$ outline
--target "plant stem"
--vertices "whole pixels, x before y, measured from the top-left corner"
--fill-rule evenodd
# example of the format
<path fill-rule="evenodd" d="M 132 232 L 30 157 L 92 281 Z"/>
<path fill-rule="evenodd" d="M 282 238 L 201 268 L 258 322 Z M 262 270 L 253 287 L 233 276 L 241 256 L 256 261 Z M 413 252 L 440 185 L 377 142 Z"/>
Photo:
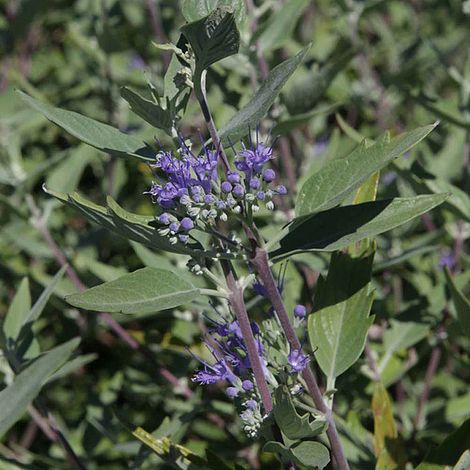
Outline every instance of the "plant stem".
<path fill-rule="evenodd" d="M 269 298 L 274 308 L 291 348 L 299 350 L 302 348 L 301 344 L 291 323 L 270 267 L 267 252 L 262 248 L 256 247 L 254 256 L 251 260 L 252 265 L 255 267 L 258 275 L 261 280 Z M 328 424 L 327 434 L 330 442 L 332 452 L 337 464 L 337 468 L 341 470 L 349 470 L 349 466 L 342 447 L 336 427 L 332 410 L 326 405 L 314 375 L 311 369 L 307 366 L 302 374 L 308 389 L 317 409 L 324 414 Z"/>
<path fill-rule="evenodd" d="M 223 260 L 222 265 L 223 269 L 229 291 L 229 300 L 238 322 L 246 346 L 249 359 L 266 414 L 270 413 L 273 408 L 273 404 L 272 399 L 265 376 L 262 363 L 258 353 L 258 350 L 244 302 L 242 290 L 235 278 L 233 268 L 228 261 Z"/>
<path fill-rule="evenodd" d="M 217 130 L 214 123 L 208 106 L 206 94 L 206 72 L 205 70 L 199 73 L 196 72 L 194 78 L 194 91 L 199 103 L 201 109 L 214 146 L 218 150 L 226 173 L 230 170 L 230 165 Z"/>

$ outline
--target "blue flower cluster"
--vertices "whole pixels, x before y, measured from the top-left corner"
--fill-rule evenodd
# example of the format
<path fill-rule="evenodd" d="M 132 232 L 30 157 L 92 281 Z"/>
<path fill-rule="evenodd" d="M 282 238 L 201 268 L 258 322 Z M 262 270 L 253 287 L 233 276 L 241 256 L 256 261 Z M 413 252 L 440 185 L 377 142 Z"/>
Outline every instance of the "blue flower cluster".
<path fill-rule="evenodd" d="M 260 204 L 264 203 L 266 208 L 272 210 L 274 206 L 272 199 L 275 194 L 282 195 L 288 193 L 283 185 L 274 186 L 276 175 L 275 170 L 265 167 L 273 157 L 273 149 L 259 142 L 250 148 L 244 147 L 235 156 L 235 168 L 227 171 L 224 178 L 219 178 L 218 168 L 219 152 L 205 147 L 200 155 L 194 154 L 188 146 L 182 141 L 176 156 L 170 152 L 162 151 L 157 154 L 155 164 L 151 165 L 158 180 L 153 182 L 148 192 L 160 209 L 158 220 L 162 226 L 158 231 L 161 235 L 170 237 L 171 243 L 187 243 L 189 239 L 189 232 L 197 226 L 203 230 L 213 225 L 219 220 L 226 221 L 230 213 L 239 214 L 248 210 L 255 212 L 259 210 Z"/>
<path fill-rule="evenodd" d="M 251 437 L 256 436 L 265 417 L 262 409 L 261 402 L 240 328 L 237 321 L 213 322 L 215 326 L 211 330 L 210 340 L 206 340 L 206 346 L 215 360 L 210 363 L 197 356 L 194 357 L 204 366 L 192 378 L 193 382 L 206 385 L 222 382 L 227 383 L 226 394 L 235 400 L 240 409 L 240 414 L 245 432 Z M 297 374 L 303 371 L 309 362 L 310 358 L 299 350 L 290 350 L 279 334 L 279 326 L 274 319 L 263 320 L 262 326 L 266 331 L 261 331 L 259 325 L 253 322 L 251 326 L 256 342 L 258 352 L 268 385 L 274 391 L 279 384 L 277 377 L 290 377 L 289 383 L 293 384 L 293 389 L 298 388 Z M 296 310 L 301 312 L 303 306 L 298 305 Z"/>
<path fill-rule="evenodd" d="M 263 420 L 263 416 L 260 404 L 260 399 L 255 384 L 248 355 L 239 325 L 237 321 L 222 323 L 214 322 L 216 326 L 211 333 L 217 333 L 212 336 L 212 345 L 206 342 L 206 346 L 214 358 L 215 362 L 211 364 L 196 356 L 199 362 L 203 363 L 203 369 L 197 372 L 191 379 L 195 382 L 206 385 L 222 381 L 228 382 L 227 395 L 231 398 L 236 398 L 241 407 L 241 412 L 240 416 L 244 424 L 244 429 L 251 438 L 256 436 Z M 261 342 L 259 326 L 253 322 L 251 326 L 256 339 L 257 349 L 266 377 L 272 380 L 272 376 L 268 370 L 264 356 L 264 349 Z"/>

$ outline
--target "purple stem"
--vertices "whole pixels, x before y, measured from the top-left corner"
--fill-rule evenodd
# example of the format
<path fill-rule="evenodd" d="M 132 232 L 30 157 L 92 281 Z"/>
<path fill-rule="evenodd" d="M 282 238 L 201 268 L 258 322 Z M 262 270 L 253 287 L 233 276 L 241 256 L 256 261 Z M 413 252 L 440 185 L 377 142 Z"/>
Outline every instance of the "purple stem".
<path fill-rule="evenodd" d="M 426 404 L 428 400 L 431 388 L 433 378 L 437 370 L 441 356 L 441 349 L 437 346 L 432 349 L 431 356 L 427 368 L 425 376 L 424 384 L 424 388 L 419 400 L 418 407 L 413 424 L 414 431 L 419 428 L 425 408 Z"/>
<path fill-rule="evenodd" d="M 265 411 L 268 415 L 273 409 L 273 404 L 272 399 L 265 376 L 262 364 L 258 353 L 258 349 L 256 343 L 246 309 L 243 297 L 243 291 L 236 281 L 232 267 L 228 261 L 223 261 L 222 264 L 228 288 L 230 292 L 229 296 L 229 300 L 238 322 L 247 350 L 248 356 L 255 378 Z"/>
<path fill-rule="evenodd" d="M 302 346 L 291 323 L 280 293 L 270 267 L 268 257 L 266 251 L 258 246 L 255 250 L 255 255 L 250 261 L 256 269 L 257 273 L 265 288 L 288 340 L 291 348 L 301 350 Z M 318 410 L 323 413 L 328 423 L 327 433 L 331 447 L 332 452 L 337 464 L 337 468 L 341 470 L 349 470 L 349 466 L 342 447 L 336 427 L 332 411 L 326 404 L 324 400 L 314 375 L 311 369 L 307 366 L 302 374 L 315 405 Z"/>

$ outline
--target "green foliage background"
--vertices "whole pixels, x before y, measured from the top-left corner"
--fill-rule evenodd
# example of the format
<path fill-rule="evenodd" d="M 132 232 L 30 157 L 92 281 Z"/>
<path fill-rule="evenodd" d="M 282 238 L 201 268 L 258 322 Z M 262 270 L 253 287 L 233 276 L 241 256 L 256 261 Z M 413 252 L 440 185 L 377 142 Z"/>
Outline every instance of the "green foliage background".
<path fill-rule="evenodd" d="M 84 286 L 91 287 L 145 266 L 184 271 L 186 257 L 152 250 L 101 229 L 41 190 L 43 183 L 54 192 L 79 192 L 102 206 L 107 193 L 130 212 L 152 217 L 154 209 L 144 192 L 153 178 L 143 160 L 112 157 L 79 142 L 27 106 L 14 91 L 19 88 L 35 99 L 106 122 L 145 141 L 172 147 L 171 139 L 139 118 L 120 95 L 123 86 L 147 96 L 147 77 L 159 91 L 172 54 L 151 43 L 177 42 L 181 25 L 205 15 L 218 1 L 4 0 L 0 5 L 0 318 L 4 317 L 0 371 L 5 386 L 12 382 L 11 354 L 19 354 L 18 344 L 11 346 L 7 335 L 30 335 L 16 374 L 30 377 L 42 364 L 28 364 L 28 354 L 38 347 L 57 362 L 37 379 L 32 390 L 42 390 L 35 408 L 50 411 L 77 454 L 90 469 L 174 468 L 140 443 L 128 430 L 136 426 L 184 446 L 173 451 L 203 455 L 207 449 L 228 463 L 212 460 L 213 469 L 236 463 L 242 468 L 278 468 L 272 453 L 258 456 L 259 448 L 243 434 L 231 403 L 220 388 L 200 389 L 188 381 L 197 365 L 185 348 L 200 352 L 206 302 L 188 297 L 186 306 L 140 316 L 113 316 L 130 335 L 127 343 L 110 331 L 108 317 L 77 310 L 62 299 L 77 292 L 77 280 L 70 271 L 57 275 L 59 249 Z M 459 459 L 451 445 L 460 439 L 459 451 L 470 446 L 468 438 L 470 359 L 469 264 L 468 245 L 470 210 L 469 188 L 470 118 L 470 4 L 459 0 L 263 1 L 246 9 L 241 2 L 218 2 L 234 5 L 241 36 L 240 53 L 212 66 L 208 73 L 208 101 L 223 136 L 241 136 L 241 127 L 224 127 L 236 111 L 244 107 L 262 80 L 264 66 L 271 70 L 311 43 L 301 64 L 270 108 L 263 127 L 284 137 L 276 143 L 279 166 L 291 194 L 285 205 L 291 208 L 304 181 L 323 166 L 346 156 L 365 137 L 374 141 L 388 128 L 392 136 L 440 120 L 440 124 L 428 137 L 381 173 L 377 198 L 449 192 L 453 195 L 436 210 L 379 237 L 374 265 L 374 325 L 370 328 L 368 353 L 377 366 L 375 371 L 364 356 L 336 380 L 335 403 L 339 427 L 352 468 L 404 468 L 403 458 L 414 469 L 443 468 Z M 35 411 L 20 409 L 17 424 L 2 422 L 9 402 L 0 402 L 0 468 L 71 468 L 59 442 L 51 442 L 31 419 Z M 312 308 L 319 273 L 325 277 L 331 258 L 325 253 L 311 253 L 292 258 L 286 269 L 286 303 L 291 309 L 299 300 Z M 205 124 L 193 97 L 179 126 L 185 137 L 205 131 Z M 277 215 L 262 218 L 263 233 L 275 235 L 286 219 Z M 52 348 L 76 346 L 75 337 L 81 338 L 73 363 L 60 370 L 71 353 Z M 31 314 L 31 307 L 48 285 L 47 297 Z M 184 386 L 168 383 L 168 371 L 181 380 Z M 454 260 L 449 273 L 442 268 L 443 258 Z M 385 451 L 383 444 L 388 438 L 395 443 Z M 447 438 L 463 424 L 454 440 Z M 307 200 L 311 208 L 322 201 Z M 264 315 L 260 307 L 253 314 Z"/>

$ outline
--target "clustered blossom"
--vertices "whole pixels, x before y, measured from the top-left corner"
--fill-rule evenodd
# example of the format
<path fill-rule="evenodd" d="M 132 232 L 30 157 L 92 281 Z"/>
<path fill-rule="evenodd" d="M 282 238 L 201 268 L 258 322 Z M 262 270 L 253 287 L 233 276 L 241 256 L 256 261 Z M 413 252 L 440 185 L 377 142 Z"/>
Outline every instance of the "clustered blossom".
<path fill-rule="evenodd" d="M 245 147 L 235 155 L 235 169 L 228 170 L 223 178 L 219 178 L 218 165 L 220 154 L 218 150 L 205 147 L 200 155 L 194 154 L 188 146 L 182 141 L 177 155 L 163 150 L 157 154 L 155 163 L 151 165 L 159 181 L 153 182 L 148 192 L 161 211 L 157 221 L 163 226 L 158 230 L 161 235 L 170 237 L 170 243 L 187 243 L 189 239 L 189 232 L 197 226 L 203 230 L 213 225 L 219 220 L 226 221 L 229 214 L 239 214 L 248 210 L 255 212 L 259 210 L 260 204 L 264 204 L 267 209 L 272 210 L 274 206 L 272 199 L 275 194 L 282 195 L 288 193 L 283 185 L 273 186 L 276 175 L 275 170 L 265 167 L 273 157 L 273 149 L 259 142 L 249 148 Z"/>
<path fill-rule="evenodd" d="M 202 363 L 203 369 L 197 372 L 192 378 L 194 382 L 205 385 L 223 381 L 228 382 L 226 393 L 230 398 L 237 399 L 241 407 L 241 412 L 240 416 L 244 424 L 244 429 L 251 438 L 256 436 L 263 420 L 263 416 L 258 393 L 254 383 L 254 378 L 246 348 L 239 325 L 237 321 L 221 323 L 215 323 L 215 327 L 212 331 L 213 335 L 212 342 L 215 348 L 206 342 L 206 345 L 214 358 L 214 364 L 210 364 L 197 356 L 198 361 Z M 258 325 L 253 322 L 251 326 L 256 339 L 257 350 L 267 378 L 272 377 L 267 368 L 263 346 Z"/>
<path fill-rule="evenodd" d="M 226 392 L 229 398 L 234 399 L 239 409 L 245 432 L 251 437 L 256 437 L 264 418 L 262 405 L 246 348 L 239 325 L 237 321 L 212 321 L 214 326 L 210 331 L 211 339 L 205 343 L 214 360 L 210 363 L 199 357 L 195 356 L 203 367 L 193 375 L 192 381 L 202 385 L 206 385 L 223 382 L 227 385 Z M 285 340 L 279 333 L 279 326 L 275 318 L 268 318 L 261 323 L 261 327 L 252 321 L 251 326 L 255 339 L 257 349 L 268 385 L 274 391 L 279 384 L 277 377 L 283 377 L 282 382 L 288 381 L 293 393 L 301 388 L 297 381 L 298 376 L 307 366 L 310 360 L 309 356 L 296 349 L 290 349 Z"/>

